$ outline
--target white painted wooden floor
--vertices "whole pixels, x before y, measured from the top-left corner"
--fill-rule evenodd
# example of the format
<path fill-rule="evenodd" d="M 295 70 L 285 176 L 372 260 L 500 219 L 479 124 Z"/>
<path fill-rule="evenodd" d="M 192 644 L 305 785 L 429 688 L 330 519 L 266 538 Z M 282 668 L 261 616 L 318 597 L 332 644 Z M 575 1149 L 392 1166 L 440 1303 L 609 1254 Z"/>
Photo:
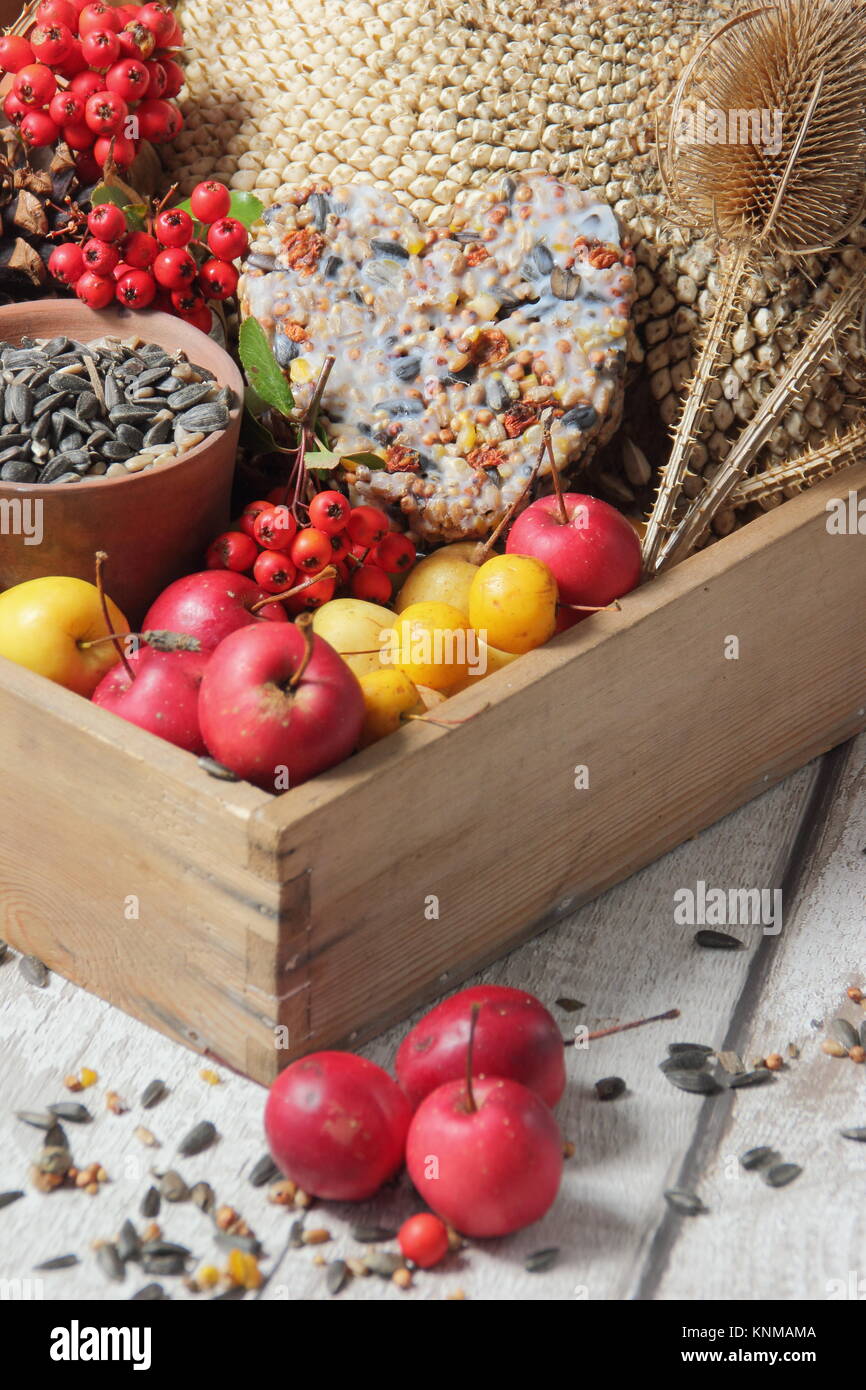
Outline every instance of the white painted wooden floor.
<path fill-rule="evenodd" d="M 866 1293 L 866 1147 L 839 1137 L 840 1127 L 866 1124 L 866 1068 L 822 1054 L 823 1023 L 843 1011 L 855 1023 L 865 1014 L 844 993 L 850 984 L 866 984 L 866 735 L 820 760 L 504 959 L 482 978 L 532 990 L 560 1017 L 566 1033 L 577 1021 L 593 1028 L 678 1007 L 682 1017 L 568 1050 L 569 1085 L 558 1110 L 563 1136 L 575 1144 L 558 1201 L 543 1222 L 508 1239 L 468 1246 L 403 1292 L 378 1278 L 353 1279 L 339 1298 L 442 1299 L 461 1291 L 468 1299 L 824 1299 Z M 90 1247 L 93 1239 L 113 1237 L 149 1185 L 148 1167 L 177 1167 L 190 1183 L 204 1178 L 245 1217 L 265 1246 L 266 1299 L 325 1299 L 324 1270 L 314 1260 L 364 1252 L 347 1234 L 356 1221 L 394 1226 L 419 1206 L 407 1181 L 361 1207 L 318 1206 L 307 1219 L 334 1235 L 328 1245 L 285 1250 L 292 1214 L 269 1205 L 246 1177 L 264 1148 L 261 1125 L 264 1090 L 227 1072 L 217 1088 L 200 1079 L 202 1060 L 55 976 L 44 991 L 25 983 L 11 954 L 0 968 L 0 1191 L 23 1187 L 27 1196 L 0 1211 L 0 1281 L 42 1278 L 32 1292 L 50 1298 L 127 1299 L 148 1280 L 132 1265 L 123 1284 L 107 1282 Z M 95 1198 L 74 1190 L 40 1196 L 28 1184 L 28 1165 L 41 1137 L 11 1114 L 68 1098 L 61 1078 L 83 1065 L 98 1071 L 99 1082 L 82 1096 L 97 1115 L 92 1126 L 67 1126 L 77 1164 L 99 1160 L 112 1178 Z M 693 927 L 674 924 L 674 892 L 702 881 L 719 888 L 782 888 L 784 929 L 773 937 L 754 926 L 732 928 L 748 945 L 738 953 L 703 950 L 693 945 Z M 769 1085 L 703 1098 L 675 1090 L 657 1069 L 670 1043 L 685 1040 L 735 1050 L 747 1060 L 795 1044 L 802 1052 Z M 164 1206 L 160 1219 L 165 1236 L 220 1264 L 208 1220 L 191 1205 Z M 740 1167 L 736 1156 L 757 1145 L 771 1145 L 804 1170 L 791 1186 L 776 1191 Z M 216 1122 L 221 1142 L 198 1159 L 175 1159 L 172 1143 L 203 1117 Z M 661 1193 L 674 1184 L 699 1192 L 710 1211 L 687 1219 L 668 1210 Z M 559 1246 L 559 1263 L 545 1274 L 528 1274 L 522 1265 L 529 1252 Z M 387 1068 L 404 1030 L 399 1028 L 370 1043 L 365 1053 Z M 623 1076 L 629 1090 L 612 1103 L 597 1101 L 592 1083 L 609 1074 Z M 149 1113 L 134 1102 L 154 1076 L 169 1083 L 170 1096 Z M 33 1276 L 34 1264 L 70 1252 L 81 1258 L 74 1269 Z M 119 1091 L 133 1107 L 119 1118 L 103 1109 L 106 1089 Z M 159 1150 L 143 1149 L 132 1132 L 145 1122 L 163 1143 Z M 584 1000 L 585 1008 L 569 1015 L 554 1006 L 561 995 Z M 173 1298 L 192 1298 L 176 1277 L 161 1281 Z"/>

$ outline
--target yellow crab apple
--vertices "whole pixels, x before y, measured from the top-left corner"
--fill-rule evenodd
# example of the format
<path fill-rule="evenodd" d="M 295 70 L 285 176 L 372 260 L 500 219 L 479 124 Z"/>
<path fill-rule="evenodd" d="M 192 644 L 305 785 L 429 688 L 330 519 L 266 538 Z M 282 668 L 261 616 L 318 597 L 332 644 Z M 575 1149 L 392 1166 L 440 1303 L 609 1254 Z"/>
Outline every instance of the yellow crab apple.
<path fill-rule="evenodd" d="M 86 581 L 75 577 L 51 576 L 26 581 L 0 594 L 0 655 L 86 697 L 91 695 L 103 676 L 120 659 L 113 642 L 99 640 L 109 635 L 98 588 Z M 122 611 L 106 597 L 112 632 L 125 635 L 130 629 Z"/>
<path fill-rule="evenodd" d="M 365 715 L 358 747 L 364 748 L 398 729 L 407 713 L 417 706 L 419 699 L 419 692 L 406 674 L 396 666 L 368 672 L 359 678 L 365 706 Z"/>

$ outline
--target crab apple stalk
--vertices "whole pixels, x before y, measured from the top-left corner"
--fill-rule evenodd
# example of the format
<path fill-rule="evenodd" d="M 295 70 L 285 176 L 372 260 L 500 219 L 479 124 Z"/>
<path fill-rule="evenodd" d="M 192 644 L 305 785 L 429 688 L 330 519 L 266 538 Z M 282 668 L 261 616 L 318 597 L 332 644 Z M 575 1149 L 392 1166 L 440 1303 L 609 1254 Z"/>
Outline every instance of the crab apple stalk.
<path fill-rule="evenodd" d="M 105 593 L 103 573 L 105 564 L 109 557 L 107 553 L 101 550 L 96 552 L 95 559 L 95 582 L 107 629 L 119 658 L 131 683 L 135 678 L 135 674 L 125 654 L 123 643 L 113 631 L 113 625 Z"/>

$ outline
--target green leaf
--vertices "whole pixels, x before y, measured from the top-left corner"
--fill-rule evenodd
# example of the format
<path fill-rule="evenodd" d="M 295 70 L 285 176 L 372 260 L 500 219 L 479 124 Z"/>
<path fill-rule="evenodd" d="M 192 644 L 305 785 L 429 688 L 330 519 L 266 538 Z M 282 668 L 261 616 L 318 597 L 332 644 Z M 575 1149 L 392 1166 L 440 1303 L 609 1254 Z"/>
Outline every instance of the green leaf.
<path fill-rule="evenodd" d="M 111 203 L 125 210 L 129 200 L 123 190 L 103 184 L 94 188 L 90 198 L 91 205 L 94 207 L 101 204 Z"/>
<path fill-rule="evenodd" d="M 385 467 L 385 461 L 380 455 L 369 452 L 360 452 L 358 453 L 343 455 L 344 461 L 364 465 L 371 469 L 381 469 Z"/>
<path fill-rule="evenodd" d="M 294 398 L 290 387 L 272 351 L 266 335 L 258 321 L 248 317 L 242 324 L 239 335 L 239 355 L 250 384 L 263 401 L 281 414 L 288 415 L 294 406 Z"/>
<path fill-rule="evenodd" d="M 126 219 L 128 231 L 146 231 L 148 210 L 146 204 L 126 204 L 123 208 Z"/>
<path fill-rule="evenodd" d="M 305 464 L 309 469 L 319 471 L 330 471 L 335 469 L 340 465 L 341 456 L 329 450 L 306 452 L 305 457 Z"/>
<path fill-rule="evenodd" d="M 228 216 L 233 217 L 249 229 L 261 216 L 264 210 L 264 204 L 254 195 L 248 192 L 234 191 L 231 195 L 231 201 Z M 191 204 L 191 199 L 187 199 L 176 206 L 192 215 Z M 200 234 L 202 224 L 196 223 L 198 229 L 196 236 Z"/>

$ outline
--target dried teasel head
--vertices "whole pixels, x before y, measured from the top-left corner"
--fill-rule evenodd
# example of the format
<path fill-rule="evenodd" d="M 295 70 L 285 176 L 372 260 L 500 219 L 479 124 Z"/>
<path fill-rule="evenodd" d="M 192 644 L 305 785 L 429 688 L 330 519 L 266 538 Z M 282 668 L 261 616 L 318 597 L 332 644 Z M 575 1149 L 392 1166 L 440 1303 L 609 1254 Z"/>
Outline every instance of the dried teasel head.
<path fill-rule="evenodd" d="M 666 130 L 659 130 L 659 165 L 676 217 L 704 233 L 713 231 L 725 240 L 783 253 L 802 254 L 834 246 L 863 215 L 866 184 L 866 4 L 861 0 L 782 0 L 736 13 L 703 44 L 685 68 L 665 115 Z"/>

